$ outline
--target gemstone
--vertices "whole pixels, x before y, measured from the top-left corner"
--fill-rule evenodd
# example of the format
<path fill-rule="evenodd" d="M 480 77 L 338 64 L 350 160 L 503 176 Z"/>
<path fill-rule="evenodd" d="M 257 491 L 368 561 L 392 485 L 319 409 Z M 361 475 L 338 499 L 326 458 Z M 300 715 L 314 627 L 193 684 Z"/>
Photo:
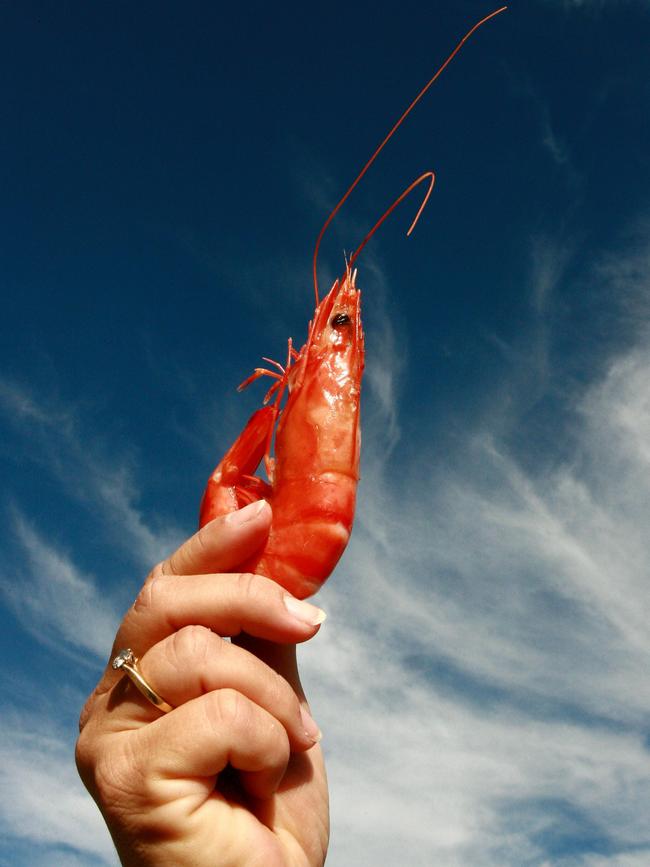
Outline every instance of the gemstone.
<path fill-rule="evenodd" d="M 116 670 L 122 668 L 126 664 L 132 664 L 134 660 L 132 651 L 130 648 L 126 648 L 119 651 L 115 657 L 112 662 L 112 668 Z"/>

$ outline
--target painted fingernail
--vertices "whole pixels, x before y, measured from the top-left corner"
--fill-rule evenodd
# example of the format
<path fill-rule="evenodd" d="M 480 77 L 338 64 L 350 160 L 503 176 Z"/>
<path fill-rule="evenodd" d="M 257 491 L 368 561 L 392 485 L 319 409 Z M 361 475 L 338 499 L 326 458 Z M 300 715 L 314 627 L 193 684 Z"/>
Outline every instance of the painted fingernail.
<path fill-rule="evenodd" d="M 246 506 L 239 510 L 228 514 L 224 521 L 231 526 L 240 526 L 260 516 L 263 511 L 268 508 L 268 504 L 266 500 L 260 500 Z"/>
<path fill-rule="evenodd" d="M 300 711 L 303 726 L 308 737 L 316 743 L 321 741 L 322 737 L 322 733 L 314 720 L 304 707 L 301 704 Z"/>
<path fill-rule="evenodd" d="M 286 608 L 294 617 L 302 622 L 312 626 L 320 625 L 326 618 L 326 613 L 321 609 L 305 601 L 297 599 L 289 594 L 284 596 L 284 603 Z"/>

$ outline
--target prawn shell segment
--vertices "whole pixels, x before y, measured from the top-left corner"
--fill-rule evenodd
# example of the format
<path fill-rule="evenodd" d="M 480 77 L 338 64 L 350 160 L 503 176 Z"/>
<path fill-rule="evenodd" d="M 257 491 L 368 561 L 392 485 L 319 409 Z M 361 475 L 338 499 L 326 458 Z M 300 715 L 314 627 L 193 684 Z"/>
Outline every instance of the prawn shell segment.
<path fill-rule="evenodd" d="M 298 598 L 304 598 L 316 592 L 331 573 L 347 546 L 351 533 L 356 494 L 356 481 L 336 473 L 323 473 L 309 480 L 295 480 L 286 484 L 273 499 L 273 521 L 268 541 L 261 553 L 245 565 L 246 570 L 269 576 Z"/>

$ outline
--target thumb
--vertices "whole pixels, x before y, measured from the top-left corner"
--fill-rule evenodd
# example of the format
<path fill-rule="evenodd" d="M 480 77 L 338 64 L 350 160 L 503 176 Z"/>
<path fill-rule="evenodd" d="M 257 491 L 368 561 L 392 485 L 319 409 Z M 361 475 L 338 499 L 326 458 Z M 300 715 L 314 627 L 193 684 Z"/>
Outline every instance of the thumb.
<path fill-rule="evenodd" d="M 253 555 L 265 542 L 271 525 L 272 515 L 271 507 L 266 500 L 259 500 L 241 509 L 210 521 L 178 548 L 162 565 L 162 571 L 166 574 L 182 575 L 203 574 L 232 571 L 240 564 Z"/>

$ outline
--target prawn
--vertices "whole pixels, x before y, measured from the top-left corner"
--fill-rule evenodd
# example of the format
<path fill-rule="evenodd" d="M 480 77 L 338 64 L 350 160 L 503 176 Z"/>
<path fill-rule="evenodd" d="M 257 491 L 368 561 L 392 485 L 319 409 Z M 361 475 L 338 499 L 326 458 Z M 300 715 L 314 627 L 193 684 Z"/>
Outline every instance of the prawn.
<path fill-rule="evenodd" d="M 273 518 L 268 538 L 262 550 L 242 565 L 242 569 L 270 577 L 300 599 L 316 592 L 334 569 L 349 541 L 353 522 L 360 463 L 360 397 L 364 360 L 364 336 L 361 320 L 361 291 L 357 289 L 354 262 L 380 225 L 416 186 L 428 179 L 430 185 L 406 235 L 412 232 L 427 202 L 436 179 L 430 170 L 412 182 L 382 215 L 346 263 L 345 271 L 322 300 L 318 296 L 317 262 L 320 244 L 327 228 L 393 134 L 467 40 L 485 22 L 506 9 L 505 5 L 474 25 L 391 128 L 325 222 L 317 238 L 312 263 L 316 307 L 304 346 L 297 352 L 289 339 L 286 365 L 264 358 L 275 370 L 260 367 L 240 385 L 239 391 L 263 375 L 274 379 L 261 408 L 255 411 L 242 431 L 210 476 L 201 502 L 199 525 L 265 497 L 273 507 Z M 254 475 L 263 459 L 268 481 Z M 286 390 L 288 396 L 283 408 L 281 403 Z"/>

